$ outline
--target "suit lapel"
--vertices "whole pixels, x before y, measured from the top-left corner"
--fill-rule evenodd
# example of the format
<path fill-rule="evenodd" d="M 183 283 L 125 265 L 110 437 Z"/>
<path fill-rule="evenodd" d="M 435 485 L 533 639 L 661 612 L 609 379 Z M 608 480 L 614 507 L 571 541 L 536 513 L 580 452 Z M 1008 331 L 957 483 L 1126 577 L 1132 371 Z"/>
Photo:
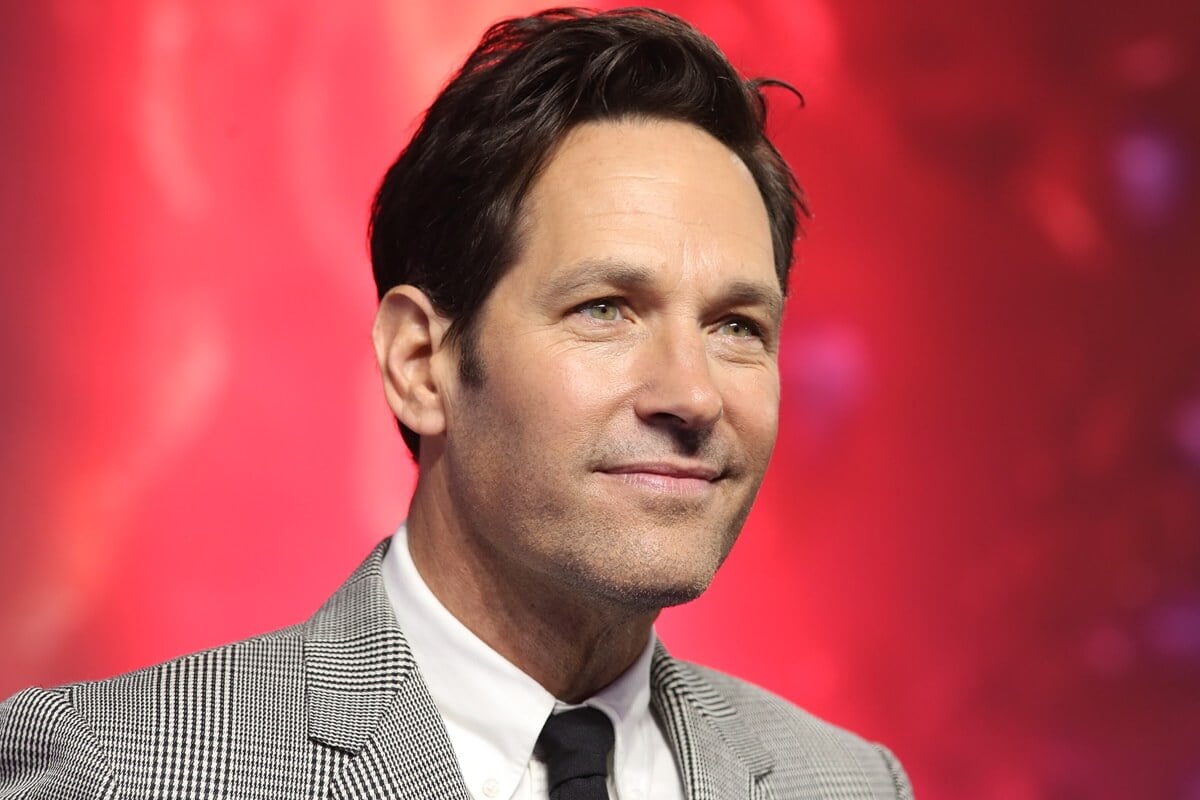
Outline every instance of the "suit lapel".
<path fill-rule="evenodd" d="M 383 585 L 380 568 L 390 540 L 381 543 L 331 599 L 306 624 L 305 651 L 305 686 L 309 737 L 319 745 L 339 754 L 329 782 L 330 797 L 393 800 L 430 797 L 470 799 L 440 715 L 418 672 L 410 648 L 398 626 Z"/>
<path fill-rule="evenodd" d="M 351 800 L 395 800 L 432 797 L 470 800 L 441 718 L 419 674 L 410 649 L 397 624 L 383 585 L 381 567 L 389 542 L 382 542 L 330 600 L 305 624 L 305 688 L 309 737 L 323 749 L 316 762 L 330 765 L 329 796 Z M 773 759 L 728 701 L 688 664 L 672 659 L 660 643 L 656 648 L 651 670 L 652 704 L 678 760 L 687 796 L 692 800 L 725 800 L 729 798 L 764 798 L 769 794 L 761 781 L 773 768 Z"/>
<path fill-rule="evenodd" d="M 773 758 L 726 699 L 689 665 L 672 659 L 660 643 L 656 648 L 651 672 L 652 707 L 661 722 L 678 761 L 687 797 L 691 800 L 724 800 L 728 798 L 756 798 L 769 796 L 760 781 L 773 768 Z"/>

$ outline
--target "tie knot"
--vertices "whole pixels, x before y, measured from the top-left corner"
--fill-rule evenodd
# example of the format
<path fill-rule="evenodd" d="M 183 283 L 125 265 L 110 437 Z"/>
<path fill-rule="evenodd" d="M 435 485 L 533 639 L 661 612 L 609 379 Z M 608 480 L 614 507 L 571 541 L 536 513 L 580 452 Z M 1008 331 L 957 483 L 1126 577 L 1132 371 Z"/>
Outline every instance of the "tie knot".
<path fill-rule="evenodd" d="M 599 777 L 602 791 L 608 771 L 608 755 L 614 743 L 614 731 L 611 723 L 604 713 L 594 708 L 583 707 L 550 716 L 543 728 L 538 741 L 547 769 L 548 783 L 552 797 L 559 786 L 570 780 Z"/>

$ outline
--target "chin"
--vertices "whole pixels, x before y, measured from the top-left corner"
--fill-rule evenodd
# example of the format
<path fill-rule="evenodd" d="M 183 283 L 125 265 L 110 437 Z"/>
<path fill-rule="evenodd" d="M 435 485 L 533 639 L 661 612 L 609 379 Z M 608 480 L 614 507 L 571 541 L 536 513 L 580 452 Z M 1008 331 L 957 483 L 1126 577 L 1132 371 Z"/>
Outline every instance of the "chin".
<path fill-rule="evenodd" d="M 688 574 L 671 574 L 667 569 L 653 574 L 637 576 L 631 581 L 631 575 L 611 576 L 609 580 L 596 580 L 596 575 L 582 581 L 588 583 L 587 587 L 577 586 L 578 589 L 587 591 L 597 598 L 639 613 L 656 611 L 665 608 L 680 605 L 696 599 L 706 591 L 715 574 L 715 565 L 712 570 L 702 571 L 693 568 Z"/>
<path fill-rule="evenodd" d="M 664 587 L 658 587 L 645 591 L 637 598 L 644 603 L 645 608 L 661 609 L 685 604 L 698 598 L 706 591 L 712 579 L 699 584 Z"/>
<path fill-rule="evenodd" d="M 644 513 L 620 515 L 609 513 L 592 515 L 605 520 L 605 526 L 580 529 L 577 520 L 566 520 L 543 527 L 555 533 L 534 547 L 525 547 L 525 565 L 558 585 L 570 596 L 589 599 L 600 606 L 641 614 L 693 601 L 706 591 L 740 533 L 740 518 L 715 520 L 698 515 L 668 515 L 668 519 L 647 519 Z"/>

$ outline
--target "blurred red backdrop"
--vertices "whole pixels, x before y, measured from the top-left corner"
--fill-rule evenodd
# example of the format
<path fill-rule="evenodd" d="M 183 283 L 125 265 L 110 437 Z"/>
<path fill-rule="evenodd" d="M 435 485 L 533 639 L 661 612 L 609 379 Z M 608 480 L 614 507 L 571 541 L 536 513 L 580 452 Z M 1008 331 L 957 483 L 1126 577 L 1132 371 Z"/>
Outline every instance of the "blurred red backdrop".
<path fill-rule="evenodd" d="M 1197 183 L 1200 22 L 1185 2 L 920 1 L 665 2 L 711 34 L 747 73 L 785 77 L 806 92 L 808 108 L 777 95 L 771 127 L 817 210 L 795 268 L 784 349 L 784 423 L 773 466 L 744 537 L 708 596 L 664 615 L 659 631 L 675 653 L 739 673 L 896 749 L 923 798 L 1200 798 L 1200 204 Z M 0 531 L 0 692 L 105 675 L 303 619 L 403 516 L 414 475 L 382 401 L 369 344 L 373 294 L 364 241 L 367 204 L 378 179 L 411 133 L 415 119 L 490 21 L 534 8 L 500 0 L 428 3 L 245 3 L 240 0 L 55 0 L 0 8 L 3 290 L 0 323 L 3 526 Z"/>

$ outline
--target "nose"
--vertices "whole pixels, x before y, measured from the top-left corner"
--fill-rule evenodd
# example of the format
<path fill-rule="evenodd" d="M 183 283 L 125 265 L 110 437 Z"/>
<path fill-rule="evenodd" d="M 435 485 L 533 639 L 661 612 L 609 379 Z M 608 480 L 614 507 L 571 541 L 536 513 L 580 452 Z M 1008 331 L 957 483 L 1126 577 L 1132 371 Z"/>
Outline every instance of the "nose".
<path fill-rule="evenodd" d="M 652 424 L 688 431 L 700 431 L 711 428 L 723 415 L 723 398 L 714 377 L 703 331 L 693 328 L 689 331 L 661 332 L 645 345 L 640 366 L 643 379 L 636 403 L 638 417 Z"/>

